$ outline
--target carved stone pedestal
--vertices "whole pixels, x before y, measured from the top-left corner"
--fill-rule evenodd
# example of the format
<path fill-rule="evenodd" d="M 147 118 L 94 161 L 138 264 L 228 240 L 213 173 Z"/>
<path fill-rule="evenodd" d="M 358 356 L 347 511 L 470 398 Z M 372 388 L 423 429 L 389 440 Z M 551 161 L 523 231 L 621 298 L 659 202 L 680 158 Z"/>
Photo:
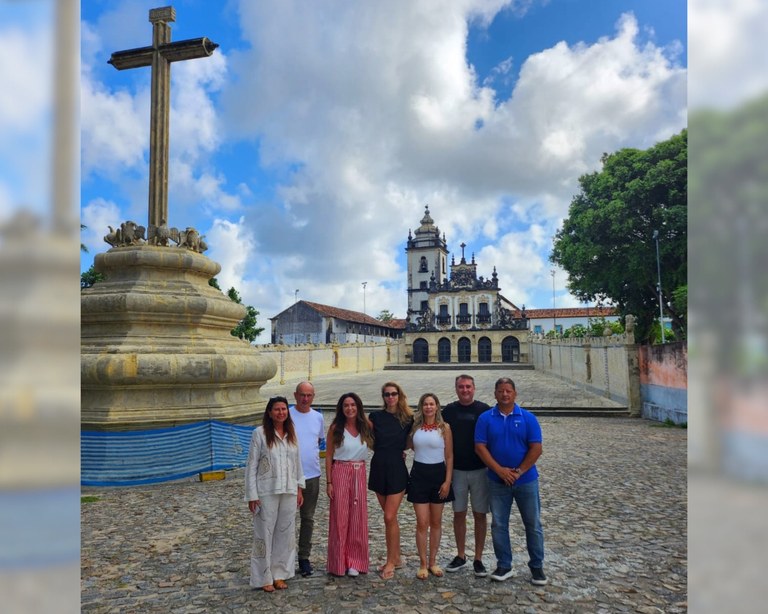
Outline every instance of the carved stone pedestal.
<path fill-rule="evenodd" d="M 220 270 L 220 266 L 205 256 L 186 249 L 143 245 L 113 248 L 95 257 L 94 268 L 108 278 L 81 292 L 81 426 L 83 430 L 131 430 L 167 427 L 209 420 L 251 425 L 259 424 L 266 403 L 259 393 L 260 387 L 276 374 L 276 365 L 272 359 L 262 356 L 250 344 L 231 335 L 230 331 L 245 314 L 245 308 L 207 284 Z"/>

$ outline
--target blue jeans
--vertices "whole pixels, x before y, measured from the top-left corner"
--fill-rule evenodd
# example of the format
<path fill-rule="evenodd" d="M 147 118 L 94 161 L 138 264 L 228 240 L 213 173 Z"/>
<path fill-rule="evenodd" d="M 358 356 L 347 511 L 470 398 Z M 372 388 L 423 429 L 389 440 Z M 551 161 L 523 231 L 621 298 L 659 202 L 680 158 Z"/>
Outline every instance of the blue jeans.
<path fill-rule="evenodd" d="M 491 529 L 493 545 L 498 567 L 508 569 L 512 568 L 512 551 L 509 530 L 509 520 L 513 499 L 517 504 L 525 529 L 530 568 L 542 568 L 544 556 L 544 542 L 543 531 L 540 520 L 540 502 L 538 480 L 519 485 L 508 486 L 489 478 L 490 494 L 490 506 L 492 517 L 492 525 Z"/>

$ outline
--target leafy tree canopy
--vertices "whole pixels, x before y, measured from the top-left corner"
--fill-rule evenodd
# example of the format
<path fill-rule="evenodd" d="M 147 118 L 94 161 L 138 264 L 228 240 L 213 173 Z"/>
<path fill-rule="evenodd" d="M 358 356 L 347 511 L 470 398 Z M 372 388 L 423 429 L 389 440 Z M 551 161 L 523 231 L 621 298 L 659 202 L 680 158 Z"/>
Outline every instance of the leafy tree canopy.
<path fill-rule="evenodd" d="M 672 318 L 673 328 L 684 334 L 685 314 L 679 300 L 673 301 L 674 292 L 687 283 L 687 130 L 646 150 L 626 149 L 602 157 L 603 170 L 579 177 L 580 191 L 572 200 L 567 218 L 556 235 L 550 260 L 568 271 L 568 289 L 582 301 L 611 301 L 622 316 L 633 314 L 636 318 L 636 336 L 640 342 L 650 338 L 652 324 L 659 312 L 655 231 L 657 231 L 665 316 Z"/>
<path fill-rule="evenodd" d="M 253 342 L 264 330 L 264 327 L 257 327 L 257 317 L 260 313 L 253 307 L 247 304 L 246 309 L 246 315 L 231 332 L 233 336 Z M 232 286 L 226 293 L 229 298 L 236 303 L 242 304 L 242 299 L 238 291 Z M 217 289 L 221 290 L 216 277 L 209 279 L 209 285 Z"/>
<path fill-rule="evenodd" d="M 382 322 L 387 323 L 393 320 L 395 316 L 390 311 L 385 309 L 380 312 L 376 319 Z"/>
<path fill-rule="evenodd" d="M 105 279 L 104 275 L 95 271 L 93 263 L 88 270 L 81 273 L 81 289 L 88 288 L 101 281 Z"/>

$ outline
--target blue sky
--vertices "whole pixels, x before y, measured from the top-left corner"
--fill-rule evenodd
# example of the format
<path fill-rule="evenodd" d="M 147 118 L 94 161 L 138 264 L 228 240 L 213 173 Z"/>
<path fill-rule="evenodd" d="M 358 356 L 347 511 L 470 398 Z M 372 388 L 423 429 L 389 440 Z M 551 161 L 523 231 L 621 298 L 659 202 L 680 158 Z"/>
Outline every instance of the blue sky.
<path fill-rule="evenodd" d="M 262 325 L 293 302 L 296 288 L 298 298 L 363 311 L 362 281 L 366 281 L 366 311 L 374 316 L 385 308 L 402 318 L 406 310 L 405 239 L 418 226 L 426 203 L 454 255 L 463 241 L 486 277 L 496 266 L 503 294 L 520 306 L 552 307 L 553 297 L 549 255 L 553 235 L 566 214 L 580 175 L 598 169 L 600 154 L 624 147 L 645 148 L 685 127 L 687 66 L 686 3 L 680 0 L 563 0 L 507 2 L 500 0 L 350 2 L 178 0 L 172 40 L 205 36 L 222 45 L 212 57 L 172 65 L 171 105 L 170 225 L 197 227 L 211 245 L 207 255 L 222 265 L 221 286 L 237 286 L 246 302 L 258 308 Z M 91 252 L 82 258 L 83 270 L 107 246 L 101 239 L 108 229 L 129 218 L 146 224 L 150 70 L 118 71 L 106 63 L 113 51 L 150 44 L 149 10 L 158 2 L 82 0 L 81 214 L 89 228 L 81 237 Z M 579 304 L 566 290 L 566 273 L 555 270 L 555 305 L 563 307 Z"/>

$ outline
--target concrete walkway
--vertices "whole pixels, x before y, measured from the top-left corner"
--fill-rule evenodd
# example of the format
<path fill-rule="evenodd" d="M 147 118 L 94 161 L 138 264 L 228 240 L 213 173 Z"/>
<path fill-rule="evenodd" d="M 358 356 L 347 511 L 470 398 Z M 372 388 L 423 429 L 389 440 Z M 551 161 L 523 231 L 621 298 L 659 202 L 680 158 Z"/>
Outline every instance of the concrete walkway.
<path fill-rule="evenodd" d="M 422 581 L 416 579 L 415 523 L 412 507 L 405 501 L 399 512 L 405 567 L 391 580 L 383 582 L 375 572 L 355 578 L 334 578 L 324 573 L 327 544 L 327 502 L 323 480 L 317 512 L 312 560 L 316 570 L 314 577 L 290 579 L 288 590 L 269 594 L 249 588 L 250 514 L 243 500 L 243 469 L 231 471 L 223 481 L 201 482 L 192 479 L 161 485 L 116 489 L 85 489 L 83 494 L 97 499 L 82 504 L 82 610 L 86 612 L 344 612 L 451 613 L 466 612 L 642 612 L 682 612 L 687 611 L 686 430 L 661 426 L 641 419 L 543 416 L 544 453 L 538 464 L 541 475 L 542 519 L 545 535 L 545 570 L 551 583 L 543 588 L 530 585 L 521 523 L 515 514 L 510 523 L 514 547 L 514 577 L 502 583 L 474 577 L 468 570 Z M 356 389 L 370 407 L 377 407 L 379 386 L 388 378 L 388 372 L 344 378 L 318 378 L 315 382 L 319 400 L 333 404 L 342 392 Z M 421 391 L 434 390 L 444 403 L 453 399 L 453 373 L 392 373 L 415 401 Z M 368 502 L 372 570 L 384 559 L 383 517 L 374 496 L 369 491 Z M 524 374 L 514 374 L 523 404 L 541 394 L 542 401 L 554 399 L 559 387 L 542 379 L 528 380 Z M 444 566 L 455 556 L 451 507 L 446 505 L 439 561 Z M 475 373 L 481 398 L 489 400 L 494 374 Z M 489 524 L 484 563 L 492 571 L 494 563 Z M 266 395 L 292 391 L 293 383 L 266 387 Z M 473 549 L 471 516 L 466 547 Z M 579 401 L 572 391 L 566 392 L 568 400 Z"/>

